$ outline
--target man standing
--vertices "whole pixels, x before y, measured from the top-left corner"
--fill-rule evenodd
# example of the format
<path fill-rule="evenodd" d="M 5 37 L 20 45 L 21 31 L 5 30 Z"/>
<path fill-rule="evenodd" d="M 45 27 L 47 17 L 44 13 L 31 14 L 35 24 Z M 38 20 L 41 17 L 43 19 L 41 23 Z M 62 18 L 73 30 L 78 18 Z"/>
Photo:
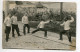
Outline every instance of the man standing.
<path fill-rule="evenodd" d="M 15 37 L 14 30 L 16 30 L 16 31 L 19 37 L 20 36 L 21 36 L 19 32 L 19 30 L 17 18 L 16 14 L 15 14 L 11 17 L 12 25 L 12 37 Z"/>
<path fill-rule="evenodd" d="M 62 25 L 61 23 L 60 25 L 64 27 L 64 30 L 60 32 L 60 40 L 63 40 L 62 34 L 67 33 L 69 42 L 72 42 L 71 39 L 70 26 L 70 25 L 74 20 L 74 19 L 70 14 L 65 20 Z"/>
<path fill-rule="evenodd" d="M 45 32 L 44 37 L 47 37 L 47 31 L 44 27 L 45 24 L 51 22 L 49 21 L 45 21 L 43 18 L 42 20 L 37 27 L 37 29 L 32 32 L 32 34 L 38 31 L 44 31 Z"/>
<path fill-rule="evenodd" d="M 26 14 L 24 14 L 24 16 L 22 18 L 22 23 L 24 24 L 23 27 L 23 31 L 24 35 L 26 35 L 26 30 L 25 32 L 27 26 L 28 31 L 27 32 L 28 33 L 30 33 L 30 27 L 28 23 L 29 23 L 28 18 Z"/>
<path fill-rule="evenodd" d="M 11 24 L 10 13 L 5 19 L 4 21 L 5 27 L 6 38 L 6 42 L 8 42 L 10 32 L 11 28 Z"/>

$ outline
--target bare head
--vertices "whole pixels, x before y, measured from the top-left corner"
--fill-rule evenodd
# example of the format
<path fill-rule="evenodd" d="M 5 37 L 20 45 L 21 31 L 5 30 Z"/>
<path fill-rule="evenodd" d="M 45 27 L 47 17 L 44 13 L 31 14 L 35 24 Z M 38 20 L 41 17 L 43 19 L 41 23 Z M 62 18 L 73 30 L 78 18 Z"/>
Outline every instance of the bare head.
<path fill-rule="evenodd" d="M 14 16 L 17 16 L 17 13 L 15 13 Z"/>
<path fill-rule="evenodd" d="M 12 14 L 8 13 L 8 16 L 11 17 L 11 15 Z"/>
<path fill-rule="evenodd" d="M 71 15 L 68 15 L 65 19 L 65 21 L 70 20 L 71 20 Z"/>
<path fill-rule="evenodd" d="M 43 19 L 41 19 L 41 21 L 46 21 Z"/>
<path fill-rule="evenodd" d="M 24 15 L 25 16 L 27 16 L 26 12 Z"/>
<path fill-rule="evenodd" d="M 68 15 L 67 19 L 70 20 L 71 20 L 71 15 Z"/>
<path fill-rule="evenodd" d="M 71 15 L 67 15 L 70 16 L 71 18 Z"/>

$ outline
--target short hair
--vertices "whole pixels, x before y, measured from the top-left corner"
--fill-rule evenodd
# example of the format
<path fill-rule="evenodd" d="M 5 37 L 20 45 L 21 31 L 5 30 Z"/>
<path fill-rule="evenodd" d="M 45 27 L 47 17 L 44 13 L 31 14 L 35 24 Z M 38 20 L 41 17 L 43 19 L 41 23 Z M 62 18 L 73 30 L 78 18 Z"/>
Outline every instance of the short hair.
<path fill-rule="evenodd" d="M 9 12 L 7 15 L 11 15 Z"/>
<path fill-rule="evenodd" d="M 43 19 L 41 19 L 41 21 L 46 21 Z"/>
<path fill-rule="evenodd" d="M 71 18 L 71 15 L 67 15 L 70 16 Z"/>
<path fill-rule="evenodd" d="M 27 16 L 27 13 L 23 14 Z"/>
<path fill-rule="evenodd" d="M 67 20 L 71 20 L 71 15 L 68 15 L 66 18 Z"/>
<path fill-rule="evenodd" d="M 17 13 L 13 14 L 16 16 L 17 16 Z"/>

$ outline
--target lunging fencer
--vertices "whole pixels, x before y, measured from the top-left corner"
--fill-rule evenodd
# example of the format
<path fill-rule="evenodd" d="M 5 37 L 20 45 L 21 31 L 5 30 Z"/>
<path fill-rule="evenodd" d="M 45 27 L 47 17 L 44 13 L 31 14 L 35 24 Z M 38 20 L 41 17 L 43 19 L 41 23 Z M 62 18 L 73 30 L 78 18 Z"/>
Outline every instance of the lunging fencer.
<path fill-rule="evenodd" d="M 37 29 L 32 32 L 32 34 L 38 31 L 44 31 L 44 37 L 47 37 L 47 30 L 44 28 L 45 24 L 51 22 L 48 20 L 49 21 L 45 21 L 43 18 L 42 20 L 37 27 Z"/>

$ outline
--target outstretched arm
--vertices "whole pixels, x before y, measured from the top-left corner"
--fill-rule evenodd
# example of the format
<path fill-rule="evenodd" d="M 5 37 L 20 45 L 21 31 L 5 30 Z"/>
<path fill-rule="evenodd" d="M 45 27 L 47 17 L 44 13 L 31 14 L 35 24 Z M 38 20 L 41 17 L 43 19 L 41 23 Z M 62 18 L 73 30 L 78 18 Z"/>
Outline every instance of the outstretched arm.
<path fill-rule="evenodd" d="M 60 26 L 63 26 L 65 22 L 64 21 L 61 25 L 60 23 Z"/>
<path fill-rule="evenodd" d="M 39 28 L 40 24 L 36 27 Z"/>
<path fill-rule="evenodd" d="M 74 18 L 72 16 L 70 22 L 73 22 L 74 20 Z"/>
<path fill-rule="evenodd" d="M 24 23 L 24 18 L 22 16 L 22 23 Z"/>
<path fill-rule="evenodd" d="M 49 23 L 51 21 L 49 20 L 45 22 L 43 23 Z"/>

